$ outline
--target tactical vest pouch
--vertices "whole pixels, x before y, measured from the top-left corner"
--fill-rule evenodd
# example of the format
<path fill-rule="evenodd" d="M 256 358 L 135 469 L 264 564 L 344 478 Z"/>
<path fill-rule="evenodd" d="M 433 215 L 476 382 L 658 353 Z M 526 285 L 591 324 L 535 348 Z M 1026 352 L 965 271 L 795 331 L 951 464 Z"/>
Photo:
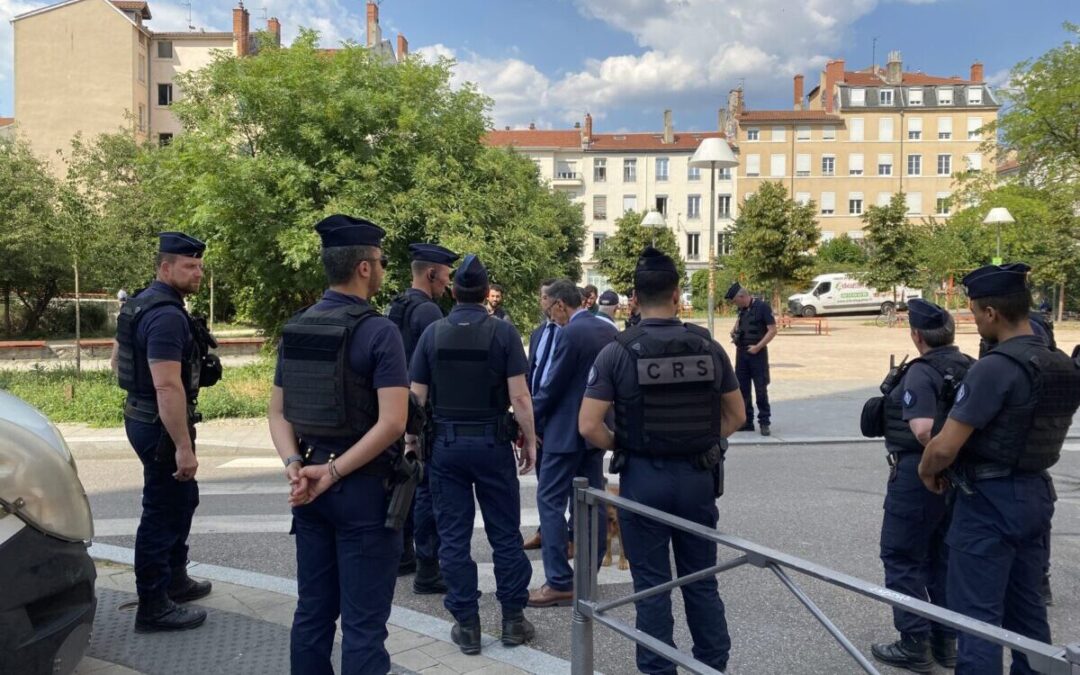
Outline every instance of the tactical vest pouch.
<path fill-rule="evenodd" d="M 421 303 L 412 299 L 408 293 L 401 293 L 392 300 L 387 316 L 390 321 L 395 324 L 400 332 L 407 357 L 411 358 L 419 336 L 413 335 L 411 325 L 412 316 L 415 310 Z"/>
<path fill-rule="evenodd" d="M 860 429 L 862 434 L 868 438 L 876 438 L 885 436 L 885 396 L 879 396 L 870 398 L 866 401 L 863 407 L 860 419 Z"/>
<path fill-rule="evenodd" d="M 290 325 L 284 328 L 283 337 L 282 369 L 285 417 L 301 435 L 338 436 L 345 429 L 347 420 L 344 375 L 349 330 L 343 325 Z"/>

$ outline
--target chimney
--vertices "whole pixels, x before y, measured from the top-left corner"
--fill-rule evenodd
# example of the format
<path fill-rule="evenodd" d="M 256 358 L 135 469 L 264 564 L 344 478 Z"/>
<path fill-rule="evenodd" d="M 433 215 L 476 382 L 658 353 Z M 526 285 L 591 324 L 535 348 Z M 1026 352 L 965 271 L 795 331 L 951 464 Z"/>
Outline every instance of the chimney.
<path fill-rule="evenodd" d="M 536 126 L 534 122 L 530 122 L 529 126 L 529 130 L 535 130 L 536 128 Z"/>
<path fill-rule="evenodd" d="M 584 124 L 581 130 L 581 145 L 583 150 L 589 149 L 591 143 L 593 128 L 593 120 L 590 113 L 586 112 L 584 119 Z"/>
<path fill-rule="evenodd" d="M 804 105 L 804 77 L 801 73 L 794 76 L 794 88 L 793 92 L 794 106 L 794 110 L 798 111 L 803 109 Z"/>
<path fill-rule="evenodd" d="M 581 126 L 581 123 L 579 122 L 575 122 L 574 125 L 574 129 L 576 129 L 580 130 Z"/>
<path fill-rule="evenodd" d="M 743 113 L 744 109 L 743 89 L 740 87 L 735 89 L 729 90 L 728 99 L 728 114 L 730 118 L 736 119 Z"/>
<path fill-rule="evenodd" d="M 241 1 L 236 8 L 233 9 L 233 28 L 234 48 L 237 56 L 243 57 L 249 54 L 250 48 L 249 14 Z"/>
<path fill-rule="evenodd" d="M 403 61 L 408 54 L 408 42 L 404 35 L 398 33 L 397 40 L 397 57 L 398 61 Z"/>
<path fill-rule="evenodd" d="M 902 66 L 901 53 L 897 50 L 889 51 L 886 69 L 885 80 L 887 84 L 896 86 L 902 84 Z"/>
<path fill-rule="evenodd" d="M 272 35 L 274 43 L 279 47 L 281 43 L 281 25 L 279 21 L 276 17 L 270 17 L 267 22 L 267 31 Z"/>
<path fill-rule="evenodd" d="M 984 82 L 984 65 L 980 62 L 977 61 L 971 65 L 970 72 L 970 82 L 980 83 Z"/>
<path fill-rule="evenodd" d="M 834 97 L 833 89 L 835 85 L 844 81 L 845 62 L 842 58 L 837 60 L 829 61 L 826 66 L 824 85 L 821 95 L 825 105 L 825 111 L 830 113 L 835 112 Z"/>
<path fill-rule="evenodd" d="M 381 34 L 379 24 L 379 5 L 373 0 L 368 0 L 366 6 L 366 14 L 367 18 L 366 27 L 366 46 L 370 48 L 379 45 L 381 41 Z"/>
<path fill-rule="evenodd" d="M 668 109 L 664 111 L 663 122 L 663 137 L 662 142 L 665 144 L 672 144 L 674 141 L 674 135 L 672 121 L 672 111 Z"/>
<path fill-rule="evenodd" d="M 718 131 L 728 137 L 733 136 L 733 120 L 728 110 L 724 108 L 718 109 L 717 126 Z"/>

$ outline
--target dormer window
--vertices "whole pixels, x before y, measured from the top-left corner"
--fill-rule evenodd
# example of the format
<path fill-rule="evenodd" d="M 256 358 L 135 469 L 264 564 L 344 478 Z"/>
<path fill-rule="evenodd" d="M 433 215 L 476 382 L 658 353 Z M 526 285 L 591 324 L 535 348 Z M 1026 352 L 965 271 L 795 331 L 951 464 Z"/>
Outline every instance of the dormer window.
<path fill-rule="evenodd" d="M 879 105 L 886 106 L 892 106 L 894 103 L 894 91 L 891 89 L 882 89 L 878 91 Z"/>
<path fill-rule="evenodd" d="M 940 106 L 951 106 L 954 104 L 953 95 L 953 89 L 950 87 L 946 87 L 937 89 L 937 104 Z"/>
<path fill-rule="evenodd" d="M 923 106 L 923 90 L 920 88 L 913 88 L 908 90 L 908 103 L 912 106 Z"/>
<path fill-rule="evenodd" d="M 983 91 L 981 87 L 971 87 L 967 89 L 967 103 L 970 105 L 981 105 L 983 101 Z"/>
<path fill-rule="evenodd" d="M 865 106 L 865 89 L 859 88 L 855 88 L 850 90 L 850 101 L 852 106 Z"/>

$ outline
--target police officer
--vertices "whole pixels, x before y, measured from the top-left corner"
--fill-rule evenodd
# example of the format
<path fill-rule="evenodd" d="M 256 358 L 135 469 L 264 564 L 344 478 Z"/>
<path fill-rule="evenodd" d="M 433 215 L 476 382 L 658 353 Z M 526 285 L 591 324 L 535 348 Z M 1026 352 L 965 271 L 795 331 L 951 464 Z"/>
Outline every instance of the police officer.
<path fill-rule="evenodd" d="M 534 636 L 534 628 L 524 615 L 532 569 L 524 551 L 520 527 L 520 495 L 517 475 L 532 470 L 537 446 L 527 377 L 528 366 L 520 336 L 512 324 L 489 315 L 483 303 L 489 292 L 488 272 L 476 255 L 468 254 L 455 273 L 452 293 L 457 303 L 448 317 L 428 327 L 421 337 L 411 364 L 412 391 L 422 403 L 431 400 L 435 437 L 430 468 L 430 483 L 440 540 L 439 558 L 448 591 L 443 604 L 456 620 L 450 636 L 464 654 L 480 654 L 481 641 L 476 564 L 469 553 L 475 517 L 474 496 L 480 506 L 488 541 L 492 545 L 497 598 L 502 607 L 502 644 L 511 647 L 525 643 Z M 516 461 L 512 443 L 517 436 L 519 424 L 526 440 Z M 507 411 L 512 403 L 516 423 Z"/>
<path fill-rule="evenodd" d="M 322 260 L 329 286 L 319 302 L 294 316 L 284 327 L 270 403 L 270 429 L 274 444 L 287 469 L 297 549 L 298 602 L 291 634 L 291 673 L 332 673 L 331 658 L 337 618 L 341 615 L 341 673 L 386 673 L 390 668 L 390 658 L 384 646 L 402 545 L 401 532 L 385 527 L 390 493 L 387 486 L 405 427 L 408 409 L 408 384 L 404 351 L 398 329 L 368 303 L 381 286 L 387 260 L 380 247 L 385 231 L 368 221 L 334 214 L 315 226 L 322 240 Z"/>
<path fill-rule="evenodd" d="M 771 409 L 767 389 L 770 379 L 767 346 L 778 332 L 771 307 L 763 301 L 752 297 L 746 289 L 735 283 L 728 289 L 725 298 L 734 302 L 738 308 L 738 317 L 732 336 L 736 349 L 736 360 L 735 369 L 744 402 L 746 420 L 744 425 L 739 431 L 754 431 L 753 416 L 754 411 L 751 395 L 752 384 L 758 409 L 759 430 L 762 436 L 770 436 Z"/>
<path fill-rule="evenodd" d="M 957 491 L 949 534 L 948 604 L 950 609 L 1040 641 L 1051 641 L 1045 605 L 1038 591 L 1046 555 L 1046 541 L 1054 508 L 1052 484 L 1046 470 L 1056 463 L 1073 416 L 1080 404 L 1080 362 L 1052 349 L 1032 332 L 1028 317 L 1031 298 L 1026 283 L 1027 264 L 981 267 L 963 278 L 979 334 L 998 345 L 971 367 L 959 388 L 947 423 L 925 448 L 918 472 L 926 487 L 940 494 L 948 485 L 942 471 L 954 464 L 969 489 Z M 1001 646 L 964 634 L 959 635 L 957 673 L 993 674 L 1002 672 Z M 1023 653 L 1012 652 L 1012 673 L 1034 673 Z"/>
<path fill-rule="evenodd" d="M 924 446 L 943 425 L 957 388 L 973 361 L 954 345 L 955 323 L 948 312 L 935 304 L 919 299 L 909 301 L 910 336 L 920 356 L 889 377 L 883 388 L 890 387 L 884 402 L 884 436 L 891 469 L 885 498 L 880 547 L 886 588 L 946 607 L 947 550 L 944 539 L 948 523 L 946 496 L 926 491 L 916 471 Z M 948 668 L 956 663 L 956 635 L 954 630 L 894 607 L 894 624 L 901 638 L 893 643 L 872 644 L 872 655 L 884 663 L 918 672 L 930 672 L 935 661 Z"/>
<path fill-rule="evenodd" d="M 635 270 L 635 291 L 642 317 L 640 324 L 622 333 L 600 353 L 591 369 L 579 419 L 579 431 L 591 444 L 604 449 L 618 449 L 615 469 L 621 461 L 621 496 L 712 528 L 718 523 L 716 499 L 722 491 L 722 464 L 726 438 L 744 423 L 744 408 L 735 375 L 725 352 L 703 328 L 677 321 L 680 298 L 679 277 L 673 259 L 650 246 L 642 253 Z M 716 544 L 642 517 L 620 511 L 619 519 L 636 593 L 671 580 L 670 554 L 673 546 L 677 573 L 682 577 L 716 564 Z M 716 578 L 712 575 L 682 587 L 695 658 L 718 670 L 726 669 L 731 643 Z M 636 628 L 674 647 L 670 591 L 636 601 Z M 637 666 L 644 673 L 676 673 L 675 664 L 638 645 Z M 615 432 L 603 421 L 614 405 Z M 670 425 L 671 414 L 678 414 L 679 425 Z"/>
<path fill-rule="evenodd" d="M 628 316 L 626 320 L 624 320 L 624 329 L 628 329 L 637 325 L 641 320 L 641 315 L 636 296 L 632 288 L 627 294 L 628 296 Z"/>
<path fill-rule="evenodd" d="M 199 418 L 195 408 L 201 384 L 212 385 L 221 374 L 203 379 L 203 362 L 213 344 L 209 333 L 185 311 L 184 297 L 197 292 L 201 284 L 205 243 L 180 232 L 159 233 L 156 279 L 149 287 L 125 302 L 118 317 L 114 364 L 120 385 L 127 393 L 124 409 L 126 435 L 144 467 L 143 509 L 135 543 L 135 574 L 139 600 L 135 623 L 136 632 L 188 629 L 201 625 L 207 616 L 204 610 L 175 604 L 202 598 L 211 592 L 211 583 L 192 580 L 187 574 L 188 540 L 193 514 L 199 502 L 194 425 Z"/>
<path fill-rule="evenodd" d="M 615 316 L 619 303 L 618 295 L 613 290 L 605 290 L 599 297 L 596 304 L 597 308 L 596 315 L 600 318 L 608 321 L 616 326 Z"/>
<path fill-rule="evenodd" d="M 387 316 L 398 328 L 402 336 L 407 362 L 411 360 L 416 344 L 426 327 L 444 317 L 442 310 L 435 301 L 442 297 L 450 283 L 450 267 L 460 256 L 445 248 L 434 244 L 420 243 L 410 245 L 412 286 L 392 300 Z M 403 529 L 404 550 L 398 571 L 399 576 L 417 572 L 413 582 L 413 592 L 419 594 L 438 594 L 447 592 L 438 567 L 438 541 L 430 492 L 428 488 L 428 477 L 424 475 L 415 492 L 412 512 Z"/>

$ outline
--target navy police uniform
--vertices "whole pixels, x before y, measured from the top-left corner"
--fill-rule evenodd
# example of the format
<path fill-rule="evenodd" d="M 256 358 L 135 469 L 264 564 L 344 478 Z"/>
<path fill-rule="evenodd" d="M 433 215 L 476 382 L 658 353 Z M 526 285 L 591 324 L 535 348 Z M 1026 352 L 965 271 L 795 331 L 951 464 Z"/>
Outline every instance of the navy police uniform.
<path fill-rule="evenodd" d="M 402 545 L 401 532 L 384 527 L 390 496 L 386 483 L 397 446 L 391 446 L 379 457 L 344 477 L 309 504 L 294 507 L 292 534 L 296 536 L 298 601 L 291 633 L 291 673 L 332 674 L 331 657 L 338 616 L 342 623 L 342 673 L 384 673 L 390 670 L 390 657 L 384 646 Z M 378 419 L 377 389 L 408 386 L 405 354 L 397 328 L 372 308 L 366 299 L 327 289 L 319 302 L 293 317 L 284 329 L 274 382 L 283 389 L 286 416 L 297 433 L 305 464 L 321 464 L 351 448 Z M 384 230 L 366 221 L 333 215 L 317 225 L 324 249 L 337 246 L 379 246 Z"/>
<path fill-rule="evenodd" d="M 751 396 L 751 385 L 758 409 L 758 423 L 766 428 L 771 422 L 771 408 L 768 397 L 768 386 L 770 382 L 768 347 L 764 347 L 757 354 L 752 354 L 747 350 L 764 338 L 769 326 L 775 325 L 775 319 L 769 304 L 754 297 L 749 306 L 738 310 L 738 316 L 732 339 L 736 347 L 735 371 L 743 398 L 746 411 L 746 425 L 744 429 L 753 429 L 754 408 Z M 740 289 L 740 284 L 734 283 L 724 296 L 728 300 L 732 300 Z"/>
<path fill-rule="evenodd" d="M 720 430 L 720 396 L 739 387 L 726 352 L 702 329 L 676 320 L 649 318 L 626 331 L 601 351 L 589 375 L 585 398 L 614 402 L 616 448 L 626 459 L 619 478 L 621 496 L 714 529 L 718 523 L 718 480 L 722 473 L 722 449 L 727 447 Z M 716 565 L 717 553 L 715 544 L 658 522 L 622 511 L 618 516 L 636 593 L 672 580 L 670 557 L 673 548 L 677 576 L 683 576 Z M 693 640 L 693 656 L 719 671 L 726 669 L 731 643 L 716 577 L 711 575 L 682 587 L 687 621 Z M 636 628 L 674 647 L 670 591 L 636 601 Z M 637 667 L 645 673 L 676 673 L 675 664 L 643 647 L 637 646 Z M 637 271 L 676 271 L 672 260 L 651 247 L 639 259 Z M 703 463 L 702 449 L 712 453 L 712 459 Z M 680 423 L 669 424 L 674 415 Z"/>
<path fill-rule="evenodd" d="M 948 601 L 950 609 L 1039 641 L 1050 642 L 1051 636 L 1040 588 L 1054 501 L 1053 486 L 1046 469 L 1056 463 L 1073 414 L 1080 403 L 1080 364 L 1058 351 L 1051 351 L 1040 336 L 1024 335 L 1005 340 L 972 366 L 959 390 L 949 417 L 976 429 L 958 456 L 957 468 L 973 486 L 970 495 L 958 491 L 947 538 L 950 551 L 948 578 Z M 971 300 L 1026 292 L 1026 265 L 984 266 L 963 280 Z M 961 633 L 956 673 L 992 674 L 1002 672 L 1001 646 Z M 1013 651 L 1012 673 L 1033 673 L 1025 655 Z"/>
<path fill-rule="evenodd" d="M 528 364 L 519 334 L 512 323 L 491 317 L 483 304 L 458 304 L 453 308 L 448 317 L 429 326 L 422 335 L 409 368 L 412 382 L 429 386 L 435 435 L 430 466 L 430 483 L 440 541 L 439 560 L 448 590 L 443 604 L 461 626 L 478 626 L 479 598 L 477 567 L 471 556 L 470 545 L 474 529 L 475 503 L 479 503 L 492 553 L 498 598 L 504 615 L 520 615 L 527 602 L 532 569 L 524 550 L 520 528 L 520 495 L 516 459 L 510 442 L 516 437 L 509 420 L 508 378 L 527 374 Z M 466 256 L 454 275 L 455 287 L 473 288 L 488 286 L 487 271 L 475 255 Z"/>

